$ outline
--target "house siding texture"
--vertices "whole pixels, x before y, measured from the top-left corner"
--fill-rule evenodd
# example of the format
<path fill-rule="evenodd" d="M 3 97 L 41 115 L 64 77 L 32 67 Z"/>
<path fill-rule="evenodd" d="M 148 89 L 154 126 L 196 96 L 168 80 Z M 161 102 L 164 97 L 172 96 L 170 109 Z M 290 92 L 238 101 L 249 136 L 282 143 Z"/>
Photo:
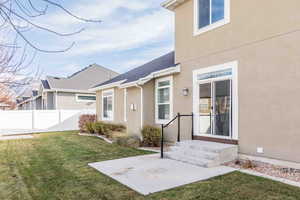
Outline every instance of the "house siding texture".
<path fill-rule="evenodd" d="M 70 93 L 62 92 L 58 92 L 57 95 L 57 109 L 64 109 L 68 110 L 75 109 L 73 110 L 80 109 L 95 109 L 96 103 L 97 102 L 80 102 L 76 101 L 76 93 Z M 54 94 L 54 99 L 56 99 L 55 96 L 57 94 Z M 77 93 L 80 94 L 84 95 L 84 93 Z M 88 95 L 94 95 L 92 94 L 85 94 Z M 54 102 L 55 104 L 55 101 Z"/>
<path fill-rule="evenodd" d="M 239 136 L 239 152 L 247 154 L 298 162 L 300 162 L 300 133 L 300 122 L 298 105 L 300 101 L 300 88 L 299 84 L 300 76 L 300 54 L 300 12 L 298 12 L 300 1 L 296 0 L 291 0 L 287 3 L 282 1 L 267 0 L 263 1 L 259 0 L 244 1 L 236 0 L 231 0 L 231 20 L 229 24 L 197 36 L 193 36 L 193 0 L 189 0 L 175 9 L 176 39 L 176 62 L 181 63 L 181 73 L 174 76 L 174 112 L 188 113 L 192 111 L 192 95 L 193 89 L 192 74 L 193 70 L 234 61 L 238 61 Z M 187 121 L 182 123 L 182 130 L 183 138 L 190 139 L 191 123 Z M 185 87 L 189 88 L 190 94 L 185 98 L 180 91 Z M 264 147 L 264 154 L 258 154 L 256 147 Z M 176 133 L 169 131 L 167 137 L 172 139 Z"/>

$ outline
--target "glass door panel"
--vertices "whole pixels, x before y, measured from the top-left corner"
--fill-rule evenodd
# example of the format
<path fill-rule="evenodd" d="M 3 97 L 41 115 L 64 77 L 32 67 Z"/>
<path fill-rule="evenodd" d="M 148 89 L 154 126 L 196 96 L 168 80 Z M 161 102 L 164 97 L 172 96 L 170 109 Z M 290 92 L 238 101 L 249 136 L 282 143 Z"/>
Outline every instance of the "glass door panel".
<path fill-rule="evenodd" d="M 205 84 L 200 84 L 199 89 L 200 87 L 199 95 L 200 93 L 199 108 L 199 120 L 200 130 L 200 134 L 211 134 L 212 132 L 211 124 L 212 118 L 212 84 L 210 83 L 203 83 Z"/>
<path fill-rule="evenodd" d="M 225 136 L 227 137 L 231 136 L 231 80 L 225 80 L 223 81 L 218 81 L 214 82 L 214 103 L 213 107 L 214 115 L 214 126 L 213 135 L 221 136 Z"/>

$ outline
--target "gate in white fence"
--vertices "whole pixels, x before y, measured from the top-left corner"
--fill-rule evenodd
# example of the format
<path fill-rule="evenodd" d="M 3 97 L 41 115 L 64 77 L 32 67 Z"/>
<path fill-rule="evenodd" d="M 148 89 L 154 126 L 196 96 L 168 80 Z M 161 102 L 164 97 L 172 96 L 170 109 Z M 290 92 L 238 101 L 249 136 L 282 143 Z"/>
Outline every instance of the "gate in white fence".
<path fill-rule="evenodd" d="M 78 130 L 78 123 L 80 115 L 85 114 L 95 114 L 95 110 L 29 110 L 23 111 L 19 110 L 17 111 L 0 111 L 0 135 L 22 134 L 38 132 L 64 131 L 73 130 Z"/>

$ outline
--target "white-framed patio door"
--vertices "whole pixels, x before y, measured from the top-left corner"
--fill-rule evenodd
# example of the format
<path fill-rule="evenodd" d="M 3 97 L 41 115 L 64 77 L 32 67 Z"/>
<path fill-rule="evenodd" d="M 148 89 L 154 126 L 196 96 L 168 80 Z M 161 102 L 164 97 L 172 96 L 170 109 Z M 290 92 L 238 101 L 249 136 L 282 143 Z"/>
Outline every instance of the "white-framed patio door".
<path fill-rule="evenodd" d="M 195 135 L 199 136 L 219 138 L 221 139 L 238 140 L 238 120 L 237 111 L 238 107 L 237 88 L 237 62 L 236 62 L 195 70 L 193 80 L 194 84 L 193 89 L 194 89 L 193 96 L 193 111 L 195 114 L 195 121 L 194 125 Z"/>

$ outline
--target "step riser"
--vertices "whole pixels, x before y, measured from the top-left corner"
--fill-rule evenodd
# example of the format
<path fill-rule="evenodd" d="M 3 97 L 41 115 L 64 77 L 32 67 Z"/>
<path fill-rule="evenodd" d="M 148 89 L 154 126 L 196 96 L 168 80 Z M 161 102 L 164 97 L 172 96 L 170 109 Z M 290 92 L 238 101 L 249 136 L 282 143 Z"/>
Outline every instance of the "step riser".
<path fill-rule="evenodd" d="M 187 142 L 177 143 L 175 146 L 171 147 L 171 151 L 167 152 L 164 157 L 171 159 L 203 167 L 215 167 L 220 165 L 224 163 L 232 161 L 236 159 L 238 154 L 238 150 L 237 146 L 231 145 L 224 145 L 216 143 L 202 142 L 197 142 L 193 141 L 191 142 Z"/>

